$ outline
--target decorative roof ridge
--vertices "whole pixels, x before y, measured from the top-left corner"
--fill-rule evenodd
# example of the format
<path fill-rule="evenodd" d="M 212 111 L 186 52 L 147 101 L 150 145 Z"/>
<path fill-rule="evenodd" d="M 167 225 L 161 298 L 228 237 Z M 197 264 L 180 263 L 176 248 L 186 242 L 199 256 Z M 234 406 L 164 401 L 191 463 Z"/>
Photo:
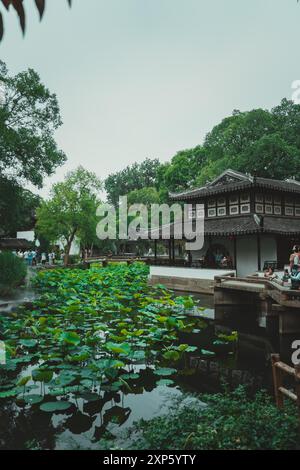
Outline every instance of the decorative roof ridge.
<path fill-rule="evenodd" d="M 247 180 L 252 182 L 253 181 L 253 177 L 251 176 L 229 168 L 221 173 L 219 176 L 207 184 L 208 187 L 212 186 L 214 184 L 224 177 L 226 175 L 234 176 L 242 180 L 243 181 Z"/>
<path fill-rule="evenodd" d="M 229 175 L 234 176 L 241 179 L 240 183 L 241 182 L 248 181 L 252 183 L 253 183 L 254 179 L 251 175 L 242 173 L 235 170 L 233 170 L 229 168 L 220 174 L 218 177 L 211 181 L 200 187 L 195 188 L 186 190 L 181 192 L 169 192 L 169 195 L 171 198 L 176 197 L 183 196 L 187 194 L 190 195 L 194 193 L 194 192 L 198 192 L 204 189 L 207 189 L 224 177 L 225 175 Z"/>

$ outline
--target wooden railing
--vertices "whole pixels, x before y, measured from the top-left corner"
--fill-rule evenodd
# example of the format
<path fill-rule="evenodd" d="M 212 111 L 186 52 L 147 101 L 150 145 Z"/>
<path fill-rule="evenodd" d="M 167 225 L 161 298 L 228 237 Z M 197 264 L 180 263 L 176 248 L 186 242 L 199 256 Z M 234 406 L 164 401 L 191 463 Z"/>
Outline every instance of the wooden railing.
<path fill-rule="evenodd" d="M 279 354 L 271 354 L 274 391 L 275 397 L 277 407 L 281 409 L 284 407 L 284 399 L 285 397 L 290 399 L 296 403 L 298 408 L 299 419 L 300 421 L 300 364 L 294 368 L 282 362 L 280 358 Z M 284 387 L 283 379 L 285 374 L 294 378 L 294 392 Z"/>

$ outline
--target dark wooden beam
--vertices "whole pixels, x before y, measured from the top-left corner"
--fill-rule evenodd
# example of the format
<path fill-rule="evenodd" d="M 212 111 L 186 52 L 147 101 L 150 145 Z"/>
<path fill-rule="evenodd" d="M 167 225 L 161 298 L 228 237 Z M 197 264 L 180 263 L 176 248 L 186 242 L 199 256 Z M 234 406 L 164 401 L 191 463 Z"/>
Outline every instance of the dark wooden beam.
<path fill-rule="evenodd" d="M 257 235 L 257 249 L 258 265 L 258 271 L 261 271 L 261 237 L 259 233 Z"/>

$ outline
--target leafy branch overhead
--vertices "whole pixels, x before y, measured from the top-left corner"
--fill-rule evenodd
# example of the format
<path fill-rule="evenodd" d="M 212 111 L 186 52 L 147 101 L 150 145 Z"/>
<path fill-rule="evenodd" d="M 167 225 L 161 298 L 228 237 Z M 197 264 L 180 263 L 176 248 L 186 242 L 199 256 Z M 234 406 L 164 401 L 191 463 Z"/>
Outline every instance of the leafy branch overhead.
<path fill-rule="evenodd" d="M 8 11 L 11 5 L 17 13 L 23 33 L 25 32 L 26 22 L 26 14 L 24 8 L 23 0 L 0 0 L 6 9 Z M 35 0 L 36 7 L 39 13 L 41 19 L 42 19 L 45 9 L 46 4 L 46 0 Z M 2 39 L 4 32 L 4 27 L 3 16 L 0 10 L 0 40 Z M 70 7 L 73 0 L 67 0 Z"/>

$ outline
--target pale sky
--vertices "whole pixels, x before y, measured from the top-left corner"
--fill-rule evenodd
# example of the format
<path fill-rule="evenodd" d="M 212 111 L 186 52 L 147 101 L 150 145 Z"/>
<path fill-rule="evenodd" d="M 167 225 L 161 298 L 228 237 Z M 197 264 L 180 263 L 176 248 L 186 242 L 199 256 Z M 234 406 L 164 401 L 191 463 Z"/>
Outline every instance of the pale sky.
<path fill-rule="evenodd" d="M 56 134 L 58 144 L 68 155 L 68 162 L 56 172 L 54 177 L 46 179 L 41 195 L 47 195 L 51 183 L 62 179 L 65 173 L 81 164 L 102 178 L 135 162 L 140 162 L 147 157 L 168 161 L 177 151 L 201 144 L 206 133 L 224 117 L 231 114 L 233 109 L 248 110 L 258 107 L 269 108 L 278 104 L 283 97 L 291 98 L 291 83 L 300 78 L 300 4 L 295 0 L 73 0 L 73 7 L 69 9 L 65 0 L 48 0 L 44 20 L 40 23 L 32 0 L 24 0 L 28 17 L 26 34 L 23 39 L 14 13 L 5 14 L 5 36 L 0 46 L 0 56 L 7 64 L 11 72 L 16 73 L 30 67 L 39 73 L 43 82 L 58 96 L 64 124 Z"/>

